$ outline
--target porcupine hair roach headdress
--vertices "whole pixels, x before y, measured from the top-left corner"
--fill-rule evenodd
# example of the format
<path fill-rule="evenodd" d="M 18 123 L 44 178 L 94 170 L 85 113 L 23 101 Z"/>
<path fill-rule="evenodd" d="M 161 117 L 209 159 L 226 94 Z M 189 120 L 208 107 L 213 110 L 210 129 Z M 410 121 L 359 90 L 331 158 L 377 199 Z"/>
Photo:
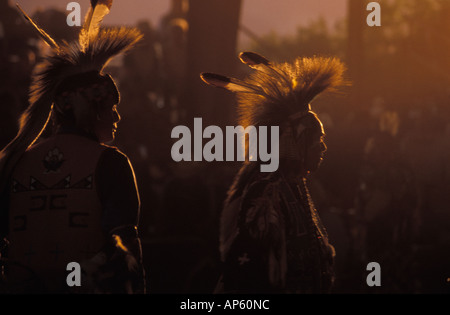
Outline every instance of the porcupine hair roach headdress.
<path fill-rule="evenodd" d="M 298 136 L 314 122 L 321 124 L 316 115 L 311 110 L 310 104 L 316 96 L 325 91 L 330 90 L 344 83 L 343 74 L 345 67 L 337 58 L 315 57 L 311 58 L 299 57 L 292 63 L 272 63 L 261 55 L 251 52 L 244 52 L 239 55 L 240 60 L 255 70 L 248 78 L 242 80 L 212 73 L 201 73 L 201 79 L 212 86 L 223 88 L 236 93 L 238 100 L 238 117 L 240 125 L 244 127 L 251 125 L 256 127 L 264 125 L 269 126 L 280 126 L 281 132 L 285 134 L 291 132 Z M 290 148 L 279 148 L 286 153 Z"/>
<path fill-rule="evenodd" d="M 51 48 L 51 53 L 43 59 L 43 61 L 36 65 L 32 78 L 29 100 L 30 105 L 21 116 L 19 120 L 19 130 L 16 136 L 0 153 L 0 189 L 4 188 L 10 172 L 24 151 L 38 139 L 48 122 L 57 97 L 66 88 L 70 90 L 76 88 L 77 84 L 84 85 L 95 82 L 106 83 L 116 91 L 114 83 L 111 77 L 102 71 L 111 59 L 119 54 L 127 51 L 143 37 L 137 29 L 124 27 L 99 29 L 103 19 L 109 12 L 112 5 L 112 0 L 91 0 L 91 7 L 87 13 L 77 41 L 70 43 L 65 42 L 57 43 L 42 29 L 17 5 L 24 17 L 36 30 L 40 36 Z"/>

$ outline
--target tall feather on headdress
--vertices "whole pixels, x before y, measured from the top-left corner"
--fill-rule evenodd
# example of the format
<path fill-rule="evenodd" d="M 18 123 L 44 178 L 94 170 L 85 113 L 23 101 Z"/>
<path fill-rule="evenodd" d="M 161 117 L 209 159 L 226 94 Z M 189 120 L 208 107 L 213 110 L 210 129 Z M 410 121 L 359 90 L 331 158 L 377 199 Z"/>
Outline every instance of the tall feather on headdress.
<path fill-rule="evenodd" d="M 109 13 L 113 0 L 92 0 L 91 5 L 77 41 L 70 43 L 65 42 L 58 44 L 19 7 L 26 20 L 32 25 L 47 44 L 52 48 L 52 52 L 36 65 L 32 78 L 29 101 L 30 105 L 21 116 L 19 122 L 19 130 L 16 136 L 0 153 L 0 192 L 4 189 L 9 176 L 12 169 L 25 150 L 35 142 L 45 128 L 49 119 L 55 96 L 56 89 L 61 81 L 74 75 L 91 71 L 101 73 L 111 59 L 119 54 L 127 51 L 131 48 L 142 38 L 142 34 L 135 28 L 128 28 L 122 27 L 101 29 L 100 25 L 105 15 Z"/>
<path fill-rule="evenodd" d="M 25 19 L 32 25 L 37 32 L 40 37 L 52 48 L 56 50 L 59 48 L 57 44 L 51 36 L 49 35 L 32 20 L 28 15 L 21 7 L 18 3 L 16 5 L 18 9 L 22 14 Z"/>
<path fill-rule="evenodd" d="M 83 51 L 88 47 L 90 42 L 95 39 L 99 31 L 100 25 L 106 15 L 109 14 L 112 4 L 112 0 L 91 0 L 91 6 L 87 14 L 86 13 L 85 21 L 79 35 L 79 40 L 81 47 Z"/>

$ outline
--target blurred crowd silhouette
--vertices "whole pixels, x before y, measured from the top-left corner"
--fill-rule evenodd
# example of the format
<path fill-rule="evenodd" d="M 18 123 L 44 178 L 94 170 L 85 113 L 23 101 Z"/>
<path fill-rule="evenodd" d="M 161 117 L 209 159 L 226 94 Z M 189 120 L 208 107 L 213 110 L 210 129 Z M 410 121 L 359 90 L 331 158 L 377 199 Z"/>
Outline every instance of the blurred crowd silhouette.
<path fill-rule="evenodd" d="M 378 29 L 363 26 L 360 49 L 364 50 L 358 76 L 350 78 L 355 84 L 330 99 L 325 96 L 317 101 L 315 108 L 324 122 L 328 149 L 322 168 L 312 176 L 311 192 L 337 253 L 337 280 L 333 293 L 446 293 L 450 291 L 450 129 L 449 115 L 450 77 L 450 40 L 448 36 L 450 4 L 445 1 L 419 0 L 379 1 L 383 9 L 383 26 Z M 150 21 L 141 21 L 136 25 L 145 35 L 143 43 L 121 60 L 123 66 L 110 65 L 109 69 L 118 82 L 122 100 L 119 109 L 122 117 L 115 145 L 126 152 L 134 166 L 142 202 L 140 226 L 149 293 L 211 293 L 217 281 L 220 265 L 218 251 L 218 220 L 226 192 L 239 166 L 233 162 L 173 162 L 170 153 L 173 140 L 170 136 L 172 128 L 177 125 L 192 123 L 201 108 L 193 105 L 188 82 L 192 76 L 189 65 L 189 36 L 201 36 L 190 33 L 189 22 L 193 15 L 184 5 L 184 1 L 173 1 L 171 9 L 162 20 L 153 25 Z M 37 37 L 7 0 L 0 0 L 0 130 L 0 147 L 4 146 L 16 135 L 18 114 L 26 107 L 30 74 L 35 63 L 46 52 Z M 244 47 L 231 47 L 235 50 L 254 50 L 276 61 L 290 60 L 300 55 L 326 54 L 341 57 L 349 66 L 349 74 L 356 60 L 349 60 L 347 20 L 330 29 L 324 21 L 319 20 L 306 27 L 299 27 L 296 37 L 284 37 L 274 34 L 261 37 Z M 66 13 L 50 10 L 33 13 L 33 17 L 56 39 L 71 39 L 78 33 L 65 23 Z M 233 124 L 234 100 L 219 91 L 208 92 L 215 99 L 228 102 L 227 115 L 221 122 L 206 116 L 216 125 Z M 381 287 L 367 287 L 367 264 L 373 260 L 381 265 Z M 244 76 L 248 70 L 237 65 L 235 53 L 225 57 Z M 224 73 L 219 68 L 203 70 Z M 228 34 L 217 35 L 218 42 Z M 237 34 L 229 34 L 235 42 Z"/>

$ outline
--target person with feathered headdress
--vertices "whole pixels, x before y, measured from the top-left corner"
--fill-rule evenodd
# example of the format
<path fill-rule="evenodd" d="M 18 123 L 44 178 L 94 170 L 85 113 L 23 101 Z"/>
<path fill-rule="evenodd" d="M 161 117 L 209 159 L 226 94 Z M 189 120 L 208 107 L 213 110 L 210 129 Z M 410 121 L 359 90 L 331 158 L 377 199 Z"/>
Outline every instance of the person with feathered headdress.
<path fill-rule="evenodd" d="M 114 147 L 105 145 L 114 139 L 120 117 L 117 108 L 120 98 L 115 82 L 104 70 L 109 61 L 114 57 L 129 50 L 141 39 L 142 35 L 137 29 L 124 27 L 112 28 L 100 28 L 101 22 L 111 9 L 112 0 L 92 0 L 77 41 L 57 43 L 18 6 L 20 12 L 52 50 L 35 68 L 29 98 L 30 105 L 21 116 L 19 130 L 16 137 L 0 152 L 0 190 L 5 202 L 1 210 L 3 234 L 9 245 L 6 252 L 6 280 L 3 284 L 7 292 L 73 292 L 96 293 L 132 293 L 145 291 L 144 274 L 140 241 L 137 231 L 140 203 L 134 172 L 127 156 Z M 71 262 L 80 263 L 82 276 L 80 285 L 69 286 L 67 266 Z M 42 136 L 43 130 L 51 128 L 53 133 L 47 137 Z"/>
<path fill-rule="evenodd" d="M 259 172 L 258 162 L 244 162 L 228 192 L 220 220 L 220 252 L 224 270 L 215 292 L 240 293 L 329 293 L 334 277 L 333 271 L 334 249 L 329 243 L 327 233 L 313 204 L 307 186 L 307 175 L 318 168 L 326 151 L 324 128 L 317 115 L 311 109 L 310 103 L 321 93 L 335 88 L 343 84 L 344 65 L 336 58 L 315 57 L 311 58 L 298 58 L 292 63 L 272 63 L 261 55 L 251 52 L 240 53 L 240 60 L 255 70 L 250 76 L 242 80 L 212 73 L 202 73 L 201 78 L 208 84 L 231 91 L 237 94 L 240 125 L 245 128 L 249 126 L 279 126 L 279 169 L 272 173 Z M 246 145 L 247 153 L 253 150 Z"/>

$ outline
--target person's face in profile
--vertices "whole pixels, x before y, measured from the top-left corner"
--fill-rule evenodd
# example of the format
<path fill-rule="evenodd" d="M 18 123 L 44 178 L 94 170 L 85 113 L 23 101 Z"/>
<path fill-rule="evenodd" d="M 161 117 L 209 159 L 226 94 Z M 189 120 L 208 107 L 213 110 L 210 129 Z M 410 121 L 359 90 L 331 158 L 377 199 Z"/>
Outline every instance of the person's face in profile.
<path fill-rule="evenodd" d="M 305 168 L 308 172 L 312 172 L 317 170 L 320 166 L 322 162 L 324 157 L 324 153 L 326 152 L 327 148 L 324 139 L 325 133 L 324 135 L 323 129 L 312 129 L 308 135 L 307 142 L 306 146 L 307 146 L 305 158 Z"/>
<path fill-rule="evenodd" d="M 98 140 L 102 143 L 107 143 L 113 141 L 115 138 L 115 134 L 117 131 L 119 121 L 120 122 L 121 118 L 117 109 L 118 101 L 111 93 L 103 103 L 99 109 L 97 115 L 97 120 L 95 121 L 94 130 Z"/>
<path fill-rule="evenodd" d="M 323 160 L 327 147 L 324 140 L 325 134 L 323 126 L 320 120 L 313 116 L 308 117 L 307 128 L 302 131 L 296 131 L 299 133 L 304 133 L 303 137 L 304 145 L 300 145 L 301 155 L 303 152 L 304 156 L 303 164 L 301 168 L 308 173 L 316 171 L 320 166 Z"/>

